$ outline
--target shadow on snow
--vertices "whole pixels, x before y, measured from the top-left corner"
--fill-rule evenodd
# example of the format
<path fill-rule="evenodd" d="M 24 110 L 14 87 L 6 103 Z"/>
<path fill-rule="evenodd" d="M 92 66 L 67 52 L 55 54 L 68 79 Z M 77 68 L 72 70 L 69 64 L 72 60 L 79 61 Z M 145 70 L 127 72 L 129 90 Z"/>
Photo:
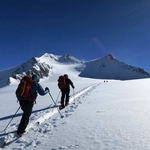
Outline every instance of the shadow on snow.
<path fill-rule="evenodd" d="M 14 116 L 14 114 L 12 115 L 7 116 L 0 118 L 0 121 L 7 120 L 7 119 L 11 119 L 13 117 L 17 117 L 22 116 L 22 113 L 19 113 Z M 53 106 L 49 105 L 51 106 L 41 109 L 32 111 L 32 113 L 34 113 L 47 110 L 48 109 L 55 108 L 57 106 Z"/>

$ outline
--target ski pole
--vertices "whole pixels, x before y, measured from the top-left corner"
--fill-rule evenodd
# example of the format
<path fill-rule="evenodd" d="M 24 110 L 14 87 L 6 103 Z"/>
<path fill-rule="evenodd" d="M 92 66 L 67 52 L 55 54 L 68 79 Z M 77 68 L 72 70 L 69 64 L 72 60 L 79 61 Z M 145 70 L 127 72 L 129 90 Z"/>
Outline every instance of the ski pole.
<path fill-rule="evenodd" d="M 75 105 L 75 101 L 74 92 L 74 88 L 73 91 L 73 95 L 74 103 Z"/>
<path fill-rule="evenodd" d="M 56 106 L 56 104 L 51 94 L 50 95 L 50 91 L 49 94 L 52 100 L 55 105 Z M 56 107 L 59 113 L 62 119 L 64 117 L 60 112 L 60 110 Z"/>
<path fill-rule="evenodd" d="M 56 100 L 56 105 L 58 100 L 58 99 L 60 95 L 60 90 L 58 96 Z"/>
<path fill-rule="evenodd" d="M 60 94 L 60 91 L 59 93 L 55 103 L 57 104 L 58 99 Z M 50 104 L 49 108 L 51 106 Z"/>
<path fill-rule="evenodd" d="M 5 127 L 4 131 L 5 131 L 13 119 L 19 110 L 21 108 L 19 107 L 11 119 L 6 127 Z"/>

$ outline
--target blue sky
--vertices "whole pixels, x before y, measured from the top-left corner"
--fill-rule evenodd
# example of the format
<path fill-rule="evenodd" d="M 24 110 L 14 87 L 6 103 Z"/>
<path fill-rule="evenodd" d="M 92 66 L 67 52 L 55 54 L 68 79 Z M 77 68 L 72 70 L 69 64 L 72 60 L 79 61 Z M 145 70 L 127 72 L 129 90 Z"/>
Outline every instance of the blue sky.
<path fill-rule="evenodd" d="M 1 17 L 0 26 L 0 70 L 2 70 L 20 65 L 34 56 L 38 57 L 47 52 L 58 55 L 70 54 L 79 59 L 86 60 L 86 61 L 102 57 L 110 53 L 117 59 L 134 66 L 143 68 L 147 71 L 150 71 L 150 11 L 150 0 L 75 0 L 8 0 L 0 1 L 0 19 Z"/>

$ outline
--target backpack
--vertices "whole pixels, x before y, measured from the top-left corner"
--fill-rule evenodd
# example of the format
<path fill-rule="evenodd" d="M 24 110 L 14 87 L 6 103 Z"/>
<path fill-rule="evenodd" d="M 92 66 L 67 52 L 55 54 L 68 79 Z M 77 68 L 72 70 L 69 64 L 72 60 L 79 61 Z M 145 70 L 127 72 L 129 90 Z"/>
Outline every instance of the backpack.
<path fill-rule="evenodd" d="M 64 76 L 59 76 L 58 83 L 58 87 L 61 89 L 67 88 L 66 77 Z"/>
<path fill-rule="evenodd" d="M 37 98 L 35 97 L 33 97 L 30 93 L 31 88 L 33 83 L 34 82 L 30 76 L 24 76 L 20 81 L 20 82 L 17 88 L 15 94 L 16 92 L 16 97 L 19 99 L 28 99 L 33 101 Z"/>

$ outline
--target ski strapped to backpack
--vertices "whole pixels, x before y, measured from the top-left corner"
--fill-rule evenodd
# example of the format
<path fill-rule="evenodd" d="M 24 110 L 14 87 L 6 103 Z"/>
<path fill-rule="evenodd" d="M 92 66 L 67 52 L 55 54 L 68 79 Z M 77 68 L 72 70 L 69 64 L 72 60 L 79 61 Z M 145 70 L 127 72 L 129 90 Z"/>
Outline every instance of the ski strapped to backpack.
<path fill-rule="evenodd" d="M 60 77 L 59 75 L 58 83 L 58 87 L 61 89 L 67 88 L 66 77 L 61 75 Z"/>
<path fill-rule="evenodd" d="M 19 99 L 17 100 L 22 99 L 28 99 L 34 101 L 35 101 L 36 97 L 33 97 L 30 92 L 32 85 L 34 81 L 33 81 L 32 77 L 28 76 L 24 76 L 20 81 L 20 85 L 19 83 L 17 90 L 16 88 L 16 97 Z"/>

